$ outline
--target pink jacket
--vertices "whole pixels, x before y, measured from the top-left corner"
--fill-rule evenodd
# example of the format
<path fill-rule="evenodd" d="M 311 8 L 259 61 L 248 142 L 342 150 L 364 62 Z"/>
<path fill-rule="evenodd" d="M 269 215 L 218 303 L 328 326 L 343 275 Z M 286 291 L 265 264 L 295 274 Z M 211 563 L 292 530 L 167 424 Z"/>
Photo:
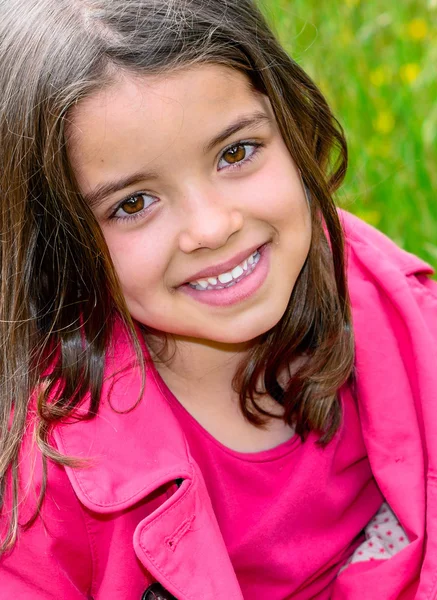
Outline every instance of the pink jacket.
<path fill-rule="evenodd" d="M 108 357 L 108 376 L 99 415 L 91 421 L 61 425 L 54 434 L 55 445 L 67 455 L 93 458 L 86 468 L 73 469 L 48 465 L 48 488 L 40 519 L 22 533 L 16 546 L 0 563 L 0 598 L 7 600 L 135 600 L 170 597 L 163 588 L 180 600 L 242 600 L 242 594 L 224 544 L 201 473 L 190 455 L 184 435 L 150 371 L 144 397 L 131 412 L 124 412 L 136 401 L 141 385 L 140 371 L 131 364 L 132 350 L 120 332 L 115 352 Z M 356 338 L 357 393 L 365 442 L 374 475 L 385 497 L 412 542 L 392 559 L 352 564 L 338 576 L 332 596 L 333 600 L 433 600 L 437 598 L 437 284 L 426 277 L 432 272 L 427 264 L 398 248 L 384 236 L 347 213 L 342 213 L 348 248 L 348 273 Z M 21 467 L 24 481 L 36 481 L 37 492 L 42 471 L 29 434 L 23 449 Z M 21 520 L 25 520 L 35 507 L 35 490 L 31 485 L 22 490 Z"/>

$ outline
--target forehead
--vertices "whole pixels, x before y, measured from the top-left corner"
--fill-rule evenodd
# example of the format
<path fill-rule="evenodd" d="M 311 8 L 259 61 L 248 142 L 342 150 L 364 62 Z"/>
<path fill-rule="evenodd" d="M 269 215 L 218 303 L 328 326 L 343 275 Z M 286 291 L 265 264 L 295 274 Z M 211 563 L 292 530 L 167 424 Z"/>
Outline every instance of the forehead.
<path fill-rule="evenodd" d="M 237 70 L 222 66 L 209 64 L 178 70 L 167 74 L 142 76 L 126 74 L 120 74 L 115 81 L 105 88 L 78 103 L 69 114 L 68 143 L 70 155 L 76 163 L 95 159 L 97 153 L 106 164 L 113 162 L 109 157 L 117 155 L 121 146 L 145 153 L 150 160 L 158 159 L 159 155 L 180 139 L 204 139 L 228 124 L 229 120 L 251 110 L 266 108 L 266 99 L 253 89 L 248 78 Z"/>

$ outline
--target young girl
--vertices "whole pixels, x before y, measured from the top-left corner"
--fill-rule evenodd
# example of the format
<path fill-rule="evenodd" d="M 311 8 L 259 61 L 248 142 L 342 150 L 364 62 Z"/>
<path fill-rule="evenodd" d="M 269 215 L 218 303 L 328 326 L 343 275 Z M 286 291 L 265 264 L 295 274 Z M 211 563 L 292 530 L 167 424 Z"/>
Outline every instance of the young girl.
<path fill-rule="evenodd" d="M 336 211 L 331 197 L 343 180 L 347 159 L 345 140 L 322 95 L 304 72 L 285 54 L 250 0 L 9 0 L 0 4 L 1 82 L 1 431 L 0 597 L 7 600 L 260 599 L 432 600 L 437 597 L 437 351 L 437 295 L 430 268 L 351 215 Z"/>

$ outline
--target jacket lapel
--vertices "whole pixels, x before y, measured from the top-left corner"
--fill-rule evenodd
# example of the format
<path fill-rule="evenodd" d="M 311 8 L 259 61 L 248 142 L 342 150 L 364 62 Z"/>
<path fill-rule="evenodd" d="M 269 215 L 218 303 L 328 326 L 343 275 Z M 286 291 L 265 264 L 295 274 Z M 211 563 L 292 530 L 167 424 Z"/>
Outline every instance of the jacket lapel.
<path fill-rule="evenodd" d="M 215 600 L 223 598 L 231 600 L 244 600 L 210 502 L 203 478 L 194 465 L 192 478 L 184 481 L 178 491 L 165 502 L 163 506 L 140 523 L 134 535 L 134 545 L 137 556 L 150 573 L 169 591 L 179 600 Z"/>
<path fill-rule="evenodd" d="M 107 514 L 127 509 L 168 483 L 182 482 L 178 490 L 137 526 L 134 537 L 134 549 L 143 566 L 179 600 L 201 600 L 223 598 L 231 600 L 242 600 L 241 591 L 213 511 L 203 478 L 197 466 L 191 458 L 184 435 L 160 388 L 153 369 L 148 367 L 144 389 L 141 371 L 133 360 L 131 344 L 119 334 L 114 352 L 107 357 L 106 375 L 99 412 L 93 419 L 63 423 L 56 428 L 53 435 L 57 446 L 62 453 L 89 461 L 85 467 L 66 468 L 71 484 L 80 501 L 93 512 Z"/>

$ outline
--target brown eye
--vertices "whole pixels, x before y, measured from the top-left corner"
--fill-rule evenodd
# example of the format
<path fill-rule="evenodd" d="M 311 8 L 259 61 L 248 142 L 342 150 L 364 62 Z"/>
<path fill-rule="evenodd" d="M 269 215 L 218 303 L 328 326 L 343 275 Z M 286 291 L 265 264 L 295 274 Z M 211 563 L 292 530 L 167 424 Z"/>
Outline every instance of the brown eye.
<path fill-rule="evenodd" d="M 242 168 L 245 165 L 250 162 L 256 157 L 260 150 L 264 145 L 258 142 L 240 142 L 224 150 L 218 163 L 218 170 L 222 170 L 224 169 L 229 170 Z"/>
<path fill-rule="evenodd" d="M 126 221 L 132 220 L 148 214 L 148 209 L 158 202 L 159 202 L 159 199 L 146 193 L 138 193 L 124 200 L 122 200 L 116 209 L 111 218 Z"/>
<path fill-rule="evenodd" d="M 140 195 L 130 198 L 123 203 L 120 207 L 125 213 L 130 214 L 134 214 L 144 209 L 145 205 L 144 196 Z"/>
<path fill-rule="evenodd" d="M 223 159 L 227 162 L 231 164 L 237 163 L 243 161 L 246 157 L 246 150 L 244 145 L 240 145 L 233 147 L 226 151 L 223 155 Z"/>

